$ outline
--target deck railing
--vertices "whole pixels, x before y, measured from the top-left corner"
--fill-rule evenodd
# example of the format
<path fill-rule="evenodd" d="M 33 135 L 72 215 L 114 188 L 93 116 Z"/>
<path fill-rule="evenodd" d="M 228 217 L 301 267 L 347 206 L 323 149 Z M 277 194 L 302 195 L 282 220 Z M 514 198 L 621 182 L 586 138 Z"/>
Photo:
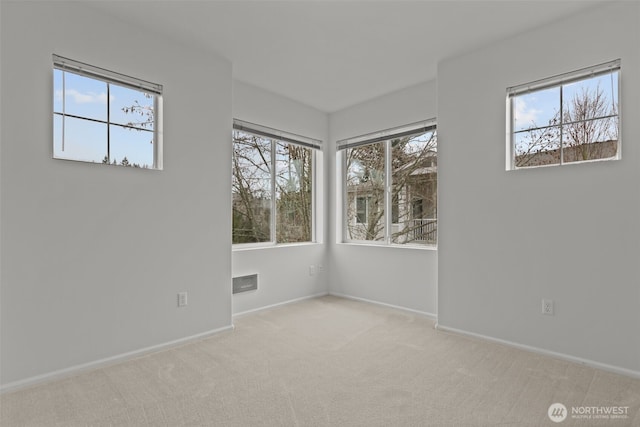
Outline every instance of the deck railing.
<path fill-rule="evenodd" d="M 411 220 L 411 231 L 414 242 L 415 241 L 433 243 L 435 244 L 437 241 L 437 219 L 431 218 L 427 219 L 417 219 Z"/>

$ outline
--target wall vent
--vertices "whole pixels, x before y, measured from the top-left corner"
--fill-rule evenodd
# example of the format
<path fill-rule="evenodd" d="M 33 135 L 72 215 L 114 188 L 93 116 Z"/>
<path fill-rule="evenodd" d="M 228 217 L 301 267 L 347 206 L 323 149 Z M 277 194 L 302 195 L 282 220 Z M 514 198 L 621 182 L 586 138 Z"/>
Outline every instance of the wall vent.
<path fill-rule="evenodd" d="M 251 275 L 241 276 L 233 278 L 233 294 L 244 292 L 248 291 L 257 290 L 258 280 L 258 274 L 253 274 Z"/>

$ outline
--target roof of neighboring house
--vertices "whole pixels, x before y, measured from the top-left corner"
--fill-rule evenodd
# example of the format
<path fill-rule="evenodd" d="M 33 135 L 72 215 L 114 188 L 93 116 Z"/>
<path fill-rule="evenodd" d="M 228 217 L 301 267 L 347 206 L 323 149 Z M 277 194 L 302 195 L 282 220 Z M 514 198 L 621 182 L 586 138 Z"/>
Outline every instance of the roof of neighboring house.
<path fill-rule="evenodd" d="M 563 148 L 563 159 L 564 163 L 586 160 L 604 159 L 613 157 L 617 154 L 618 140 L 609 140 L 573 146 L 568 146 Z M 560 148 L 556 149 L 530 153 L 516 156 L 515 161 L 516 167 L 530 167 L 557 164 L 560 162 Z M 587 159 L 583 158 L 583 152 L 590 156 Z"/>
<path fill-rule="evenodd" d="M 410 176 L 418 176 L 430 174 L 437 173 L 437 166 L 427 166 L 429 167 L 424 167 L 418 168 L 411 173 Z"/>

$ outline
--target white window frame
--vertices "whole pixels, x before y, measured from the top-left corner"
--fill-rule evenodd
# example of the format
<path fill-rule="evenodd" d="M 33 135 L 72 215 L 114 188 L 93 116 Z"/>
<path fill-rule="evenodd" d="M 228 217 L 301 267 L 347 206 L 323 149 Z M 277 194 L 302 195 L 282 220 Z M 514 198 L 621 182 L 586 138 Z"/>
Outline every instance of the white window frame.
<path fill-rule="evenodd" d="M 506 171 L 514 170 L 531 169 L 594 162 L 617 160 L 621 158 L 622 127 L 621 90 L 622 83 L 621 60 L 617 59 L 608 62 L 539 80 L 507 88 L 506 105 L 506 128 L 507 135 L 506 158 Z M 564 115 L 562 111 L 562 86 L 571 83 L 580 81 L 599 76 L 611 74 L 618 71 L 618 116 L 618 135 L 616 155 L 612 157 L 578 161 L 564 162 L 563 155 L 562 130 Z M 521 167 L 515 165 L 516 152 L 515 147 L 515 116 L 514 112 L 515 106 L 514 100 L 517 96 L 556 87 L 560 87 L 560 122 L 558 126 L 560 130 L 560 158 L 559 163 Z M 599 118 L 582 119 L 581 122 L 593 120 Z"/>
<path fill-rule="evenodd" d="M 234 250 L 241 249 L 264 248 L 279 246 L 288 246 L 314 244 L 318 242 L 317 235 L 317 181 L 319 174 L 317 167 L 317 152 L 322 149 L 322 141 L 320 140 L 272 128 L 238 119 L 233 119 L 233 130 L 241 131 L 247 133 L 267 138 L 271 140 L 271 180 L 270 231 L 270 240 L 265 242 L 249 243 L 231 243 Z M 296 145 L 311 149 L 312 155 L 311 163 L 312 171 L 312 183 L 311 210 L 312 214 L 311 227 L 311 240 L 306 242 L 289 242 L 279 243 L 277 240 L 277 233 L 276 228 L 277 222 L 276 213 L 277 215 L 275 191 L 276 183 L 275 168 L 276 144 L 279 142 Z"/>
<path fill-rule="evenodd" d="M 153 165 L 147 169 L 156 170 L 163 170 L 162 151 L 162 101 L 163 85 L 150 82 L 123 74 L 112 71 L 53 54 L 52 56 L 53 64 L 53 70 L 58 70 L 71 73 L 99 81 L 105 82 L 108 90 L 110 84 L 112 84 L 148 93 L 154 95 L 154 108 L 153 151 Z M 74 116 L 67 114 L 63 107 L 63 112 L 53 112 L 53 115 L 61 115 L 64 123 L 64 117 L 71 117 L 103 123 L 108 127 L 113 124 L 108 116 L 106 121 L 92 119 L 80 116 Z M 55 157 L 55 149 L 52 156 L 55 159 L 93 163 L 85 160 L 62 157 Z M 109 148 L 110 142 L 107 137 L 107 153 L 109 153 Z M 64 143 L 64 130 L 63 132 L 63 145 Z"/>
<path fill-rule="evenodd" d="M 350 244 L 363 244 L 377 246 L 387 246 L 407 248 L 430 249 L 437 249 L 437 243 L 433 245 L 414 243 L 392 243 L 392 236 L 392 172 L 392 149 L 391 140 L 401 137 L 415 135 L 432 131 L 437 131 L 437 125 L 436 118 L 426 120 L 406 125 L 342 140 L 336 141 L 336 157 L 341 166 L 339 180 L 341 188 L 341 237 L 340 242 Z M 378 241 L 349 239 L 348 226 L 348 198 L 346 185 L 347 163 L 347 157 L 344 152 L 348 149 L 380 142 L 384 143 L 385 160 L 384 169 L 385 180 L 384 187 L 384 208 L 385 212 L 384 239 Z M 370 205 L 367 199 L 367 213 Z"/>

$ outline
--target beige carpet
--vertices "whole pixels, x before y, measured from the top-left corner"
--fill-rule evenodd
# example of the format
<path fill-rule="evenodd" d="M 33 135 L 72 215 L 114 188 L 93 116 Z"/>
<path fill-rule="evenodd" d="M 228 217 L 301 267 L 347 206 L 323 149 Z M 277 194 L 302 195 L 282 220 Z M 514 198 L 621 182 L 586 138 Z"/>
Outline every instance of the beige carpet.
<path fill-rule="evenodd" d="M 237 318 L 235 331 L 63 380 L 3 395 L 1 399 L 1 426 L 416 426 L 634 426 L 640 426 L 640 381 L 504 346 L 433 330 L 433 321 L 420 316 L 384 307 L 332 297 L 323 297 Z M 612 420 L 579 420 L 568 418 L 559 425 L 548 420 L 547 409 L 555 401 L 570 406 L 628 406 L 628 418 Z"/>

